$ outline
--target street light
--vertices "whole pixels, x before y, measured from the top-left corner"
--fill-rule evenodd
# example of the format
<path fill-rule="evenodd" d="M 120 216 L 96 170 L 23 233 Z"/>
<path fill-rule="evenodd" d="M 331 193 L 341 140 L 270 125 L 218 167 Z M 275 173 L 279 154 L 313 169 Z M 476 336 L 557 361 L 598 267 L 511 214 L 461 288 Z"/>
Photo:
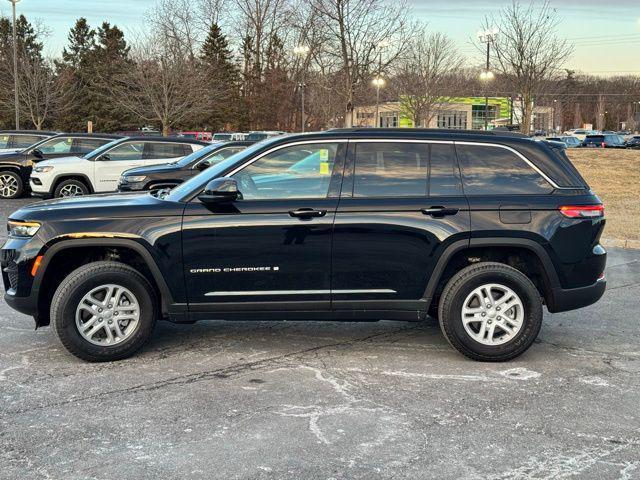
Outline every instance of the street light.
<path fill-rule="evenodd" d="M 490 46 L 495 40 L 499 32 L 498 27 L 493 27 L 488 29 L 478 31 L 477 34 L 479 40 L 487 45 L 486 50 L 486 68 L 480 75 L 480 80 L 487 83 L 494 80 L 495 76 L 490 69 Z M 485 131 L 488 130 L 488 101 L 487 88 L 485 85 L 485 101 L 484 124 Z"/>
<path fill-rule="evenodd" d="M 15 126 L 16 130 L 19 130 L 19 110 L 18 77 L 17 47 L 16 26 L 16 4 L 21 0 L 9 0 L 12 4 L 13 20 L 12 25 L 13 47 L 13 56 L 14 78 L 14 97 L 15 119 Z"/>
<path fill-rule="evenodd" d="M 379 127 L 379 109 L 380 89 L 386 85 L 386 81 L 382 77 L 378 76 L 372 80 L 372 84 L 376 89 L 376 104 L 375 117 L 376 127 Z"/>
<path fill-rule="evenodd" d="M 310 47 L 306 45 L 299 45 L 293 48 L 293 53 L 301 58 L 302 58 L 301 81 L 299 85 L 301 90 L 301 132 L 305 133 L 305 125 L 306 121 L 305 116 L 305 60 L 310 50 Z"/>

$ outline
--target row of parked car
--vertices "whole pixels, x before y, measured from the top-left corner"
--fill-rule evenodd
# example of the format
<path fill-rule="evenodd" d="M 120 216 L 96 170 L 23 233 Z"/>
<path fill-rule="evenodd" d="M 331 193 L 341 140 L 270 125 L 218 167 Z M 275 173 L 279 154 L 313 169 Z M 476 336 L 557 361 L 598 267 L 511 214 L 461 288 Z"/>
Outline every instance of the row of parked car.
<path fill-rule="evenodd" d="M 594 148 L 640 148 L 640 135 L 636 135 L 626 132 L 620 132 L 606 131 L 600 132 L 591 130 L 579 129 L 567 130 L 563 135 L 548 136 L 544 139 L 548 141 L 563 143 L 566 148 L 579 148 L 583 147 Z"/>
<path fill-rule="evenodd" d="M 9 199 L 31 194 L 43 198 L 75 196 L 101 192 L 147 190 L 162 188 L 171 188 L 203 170 L 244 149 L 255 141 L 222 141 L 209 142 L 183 137 L 126 136 L 106 134 L 64 133 L 20 131 L 0 132 L 1 143 L 0 156 L 0 198 Z"/>

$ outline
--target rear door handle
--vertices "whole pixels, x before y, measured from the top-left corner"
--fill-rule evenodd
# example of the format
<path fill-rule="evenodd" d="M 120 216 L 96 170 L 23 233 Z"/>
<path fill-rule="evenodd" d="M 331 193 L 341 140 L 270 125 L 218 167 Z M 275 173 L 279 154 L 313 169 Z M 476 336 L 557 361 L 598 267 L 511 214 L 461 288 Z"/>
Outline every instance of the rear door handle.
<path fill-rule="evenodd" d="M 293 217 L 303 218 L 322 217 L 326 215 L 327 211 L 325 210 L 316 210 L 312 208 L 300 208 L 298 209 L 289 211 L 289 215 Z"/>
<path fill-rule="evenodd" d="M 432 207 L 421 209 L 421 212 L 425 215 L 429 215 L 433 217 L 442 217 L 450 215 L 454 215 L 458 213 L 460 209 L 454 208 L 447 208 L 443 206 L 432 206 Z"/>

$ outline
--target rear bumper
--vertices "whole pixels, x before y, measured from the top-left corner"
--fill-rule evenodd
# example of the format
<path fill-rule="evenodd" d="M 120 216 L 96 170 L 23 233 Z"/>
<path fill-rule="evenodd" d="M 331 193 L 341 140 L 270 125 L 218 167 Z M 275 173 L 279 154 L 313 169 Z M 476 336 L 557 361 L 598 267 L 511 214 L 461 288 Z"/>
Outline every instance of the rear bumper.
<path fill-rule="evenodd" d="M 551 297 L 547 305 L 549 312 L 554 313 L 572 310 L 588 306 L 597 302 L 603 295 L 606 289 L 606 280 L 604 277 L 591 285 L 579 288 L 569 289 L 556 288 L 551 290 Z"/>

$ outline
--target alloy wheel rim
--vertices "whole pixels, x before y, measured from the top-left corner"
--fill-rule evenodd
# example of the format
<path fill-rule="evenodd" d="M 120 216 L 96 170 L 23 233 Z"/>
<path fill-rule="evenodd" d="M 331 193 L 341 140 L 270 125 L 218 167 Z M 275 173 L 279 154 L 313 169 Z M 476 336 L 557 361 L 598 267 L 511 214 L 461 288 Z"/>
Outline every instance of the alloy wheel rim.
<path fill-rule="evenodd" d="M 13 196 L 17 193 L 18 189 L 18 183 L 15 177 L 6 174 L 0 176 L 0 195 L 5 198 Z"/>
<path fill-rule="evenodd" d="M 82 196 L 84 193 L 82 189 L 82 188 L 77 185 L 73 184 L 63 186 L 60 190 L 60 196 L 62 197 L 77 196 Z"/>
<path fill-rule="evenodd" d="M 483 345 L 494 346 L 503 344 L 513 339 L 522 328 L 524 321 L 524 305 L 519 296 L 511 289 L 504 285 L 491 283 L 482 285 L 474 289 L 466 298 L 462 307 L 462 320 L 465 331 L 472 338 Z"/>
<path fill-rule="evenodd" d="M 112 346 L 121 343 L 133 335 L 138 327 L 140 318 L 140 307 L 136 297 L 130 290 L 120 285 L 112 284 L 106 284 L 93 289 L 83 296 L 76 309 L 76 316 L 75 320 L 78 331 L 83 338 L 93 344 L 103 346 Z"/>

